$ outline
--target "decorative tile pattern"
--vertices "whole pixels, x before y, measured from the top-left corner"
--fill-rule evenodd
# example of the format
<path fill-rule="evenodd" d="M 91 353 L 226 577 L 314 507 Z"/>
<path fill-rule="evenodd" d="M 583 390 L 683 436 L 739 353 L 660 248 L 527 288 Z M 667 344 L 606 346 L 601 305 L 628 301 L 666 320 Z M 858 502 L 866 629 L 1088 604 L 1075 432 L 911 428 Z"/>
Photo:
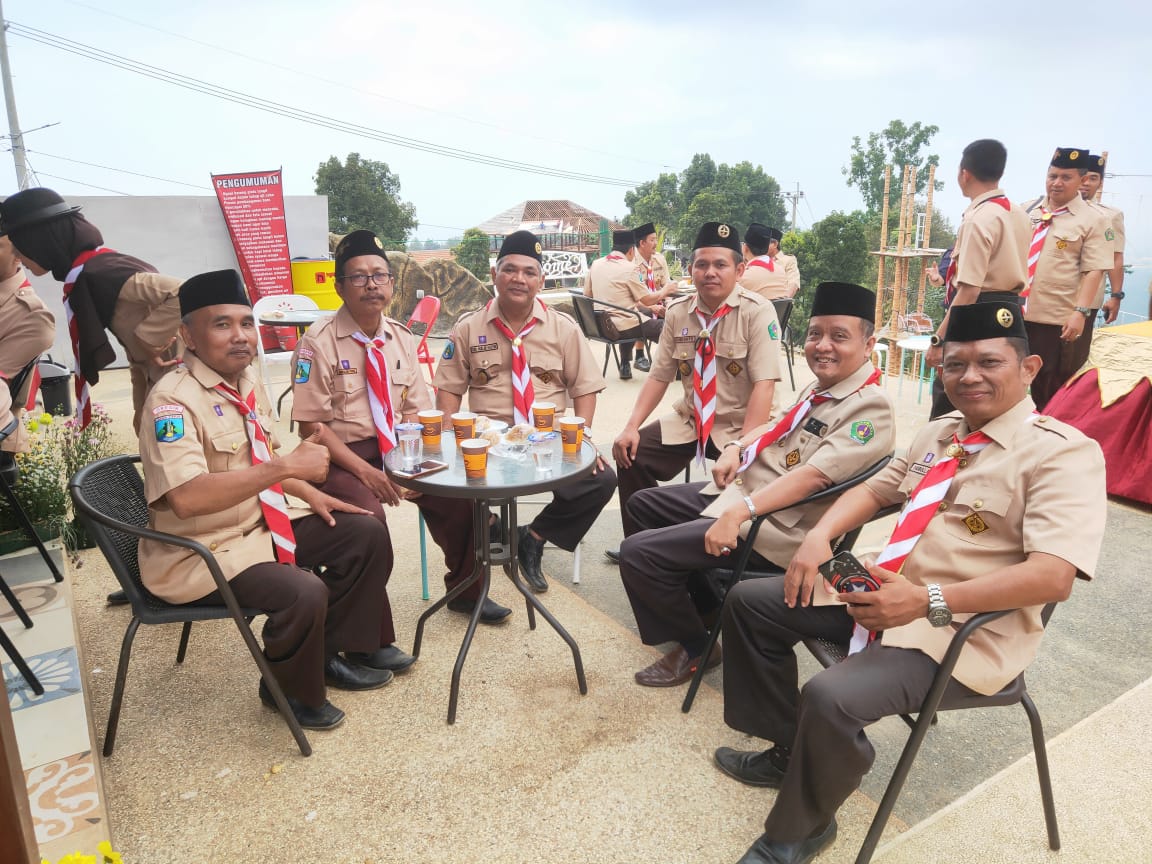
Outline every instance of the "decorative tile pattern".
<path fill-rule="evenodd" d="M 63 601 L 63 593 L 59 585 L 53 582 L 18 586 L 13 586 L 13 592 L 27 613 L 31 616 L 49 609 L 59 607 Z M 17 619 L 16 612 L 5 603 L 0 610 L 0 622 L 4 622 Z"/>
<path fill-rule="evenodd" d="M 25 775 L 37 841 L 43 843 L 61 838 L 92 825 L 102 815 L 96 778 L 90 751 L 54 761 L 27 771 Z"/>
<path fill-rule="evenodd" d="M 24 658 L 28 665 L 44 687 L 44 695 L 35 695 L 13 663 L 7 662 L 2 663 L 4 685 L 12 712 L 80 693 L 82 690 L 75 648 L 71 646 Z"/>

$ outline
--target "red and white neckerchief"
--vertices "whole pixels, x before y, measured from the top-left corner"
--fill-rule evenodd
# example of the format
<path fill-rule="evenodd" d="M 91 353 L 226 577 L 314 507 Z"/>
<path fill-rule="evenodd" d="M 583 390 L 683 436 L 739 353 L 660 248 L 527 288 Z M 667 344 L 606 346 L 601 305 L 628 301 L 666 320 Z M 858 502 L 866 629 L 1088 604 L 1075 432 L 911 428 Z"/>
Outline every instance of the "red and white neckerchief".
<path fill-rule="evenodd" d="M 530 408 L 535 399 L 530 370 L 523 344 L 523 340 L 542 319 L 534 316 L 518 333 L 514 333 L 508 324 L 498 317 L 492 319 L 493 324 L 512 344 L 512 366 L 513 400 L 515 424 L 530 424 Z"/>
<path fill-rule="evenodd" d="M 77 280 L 81 274 L 86 264 L 93 256 L 114 252 L 105 246 L 80 253 L 73 262 L 63 284 L 63 299 L 68 329 L 73 349 L 75 370 L 74 389 L 76 400 L 75 416 L 79 419 L 81 430 L 90 424 L 92 411 L 91 407 L 89 386 L 81 371 L 79 351 L 79 326 L 75 319 L 70 300 L 70 295 Z"/>
<path fill-rule="evenodd" d="M 390 389 L 390 381 L 386 359 L 383 352 L 386 340 L 381 336 L 370 338 L 358 330 L 351 337 L 366 348 L 368 392 L 370 407 L 382 457 L 396 447 L 395 412 L 392 403 Z"/>
<path fill-rule="evenodd" d="M 743 473 L 751 465 L 762 450 L 788 435 L 800 426 L 812 407 L 828 401 L 839 401 L 826 394 L 818 394 L 814 391 L 795 404 L 774 426 L 745 448 L 738 473 Z M 872 372 L 861 386 L 852 392 L 853 394 L 868 386 L 878 383 L 881 379 L 881 371 L 874 368 Z"/>
<path fill-rule="evenodd" d="M 1027 279 L 1026 284 L 1021 294 L 1021 304 L 1023 311 L 1027 310 L 1027 301 L 1037 269 L 1038 261 L 1042 252 L 1047 234 L 1055 217 L 1070 212 L 1067 206 L 1051 211 L 1041 206 L 1039 220 L 1035 227 L 1029 250 L 1027 264 Z"/>
<path fill-rule="evenodd" d="M 954 252 L 946 272 L 945 279 L 946 294 L 944 303 L 946 308 L 950 306 L 958 290 L 956 279 L 958 268 L 958 257 Z M 1011 211 L 1011 203 L 1006 195 L 1002 194 L 983 199 L 977 207 L 988 202 L 994 202 L 1007 211 Z"/>
<path fill-rule="evenodd" d="M 655 283 L 654 269 L 649 261 L 643 261 L 645 272 L 644 281 L 649 292 L 654 292 L 658 289 Z"/>
<path fill-rule="evenodd" d="M 265 521 L 272 534 L 277 559 L 280 563 L 295 564 L 295 554 L 296 544 L 294 534 L 287 510 L 287 504 L 281 484 L 276 483 L 259 493 L 260 504 Z M 256 412 L 255 390 L 250 391 L 246 399 L 240 396 L 239 392 L 221 382 L 214 387 L 243 415 L 249 440 L 253 466 L 271 460 L 270 448 L 263 429 L 258 420 Z"/>
<path fill-rule="evenodd" d="M 695 313 L 701 325 L 702 329 L 696 341 L 696 351 L 694 360 L 693 395 L 694 417 L 697 435 L 697 462 L 703 467 L 705 460 L 705 453 L 714 419 L 716 407 L 716 353 L 712 332 L 720 320 L 732 311 L 732 307 L 724 302 L 711 318 L 707 318 L 698 308 Z"/>
<path fill-rule="evenodd" d="M 775 272 L 775 261 L 768 255 L 754 257 L 747 265 L 749 267 L 758 267 L 766 269 L 771 272 Z"/>

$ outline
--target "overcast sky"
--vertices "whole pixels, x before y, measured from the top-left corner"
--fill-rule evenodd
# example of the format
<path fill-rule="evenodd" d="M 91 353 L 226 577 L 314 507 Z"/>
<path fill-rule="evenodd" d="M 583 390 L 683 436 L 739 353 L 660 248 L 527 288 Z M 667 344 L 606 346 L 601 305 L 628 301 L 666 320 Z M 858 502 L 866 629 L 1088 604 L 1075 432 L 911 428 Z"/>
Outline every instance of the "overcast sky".
<path fill-rule="evenodd" d="M 613 179 L 617 185 L 543 176 L 462 161 L 302 123 L 176 87 L 38 43 L 12 29 L 7 35 L 20 120 L 39 181 L 67 194 L 101 194 L 94 186 L 137 195 L 197 194 L 191 187 L 64 161 L 64 157 L 209 188 L 209 174 L 283 167 L 286 193 L 311 194 L 318 163 L 354 151 L 389 164 L 418 213 L 420 237 L 447 238 L 524 199 L 569 198 L 610 217 L 625 215 L 625 189 L 665 171 L 681 171 L 696 152 L 709 152 L 717 162 L 757 162 L 786 188 L 805 191 L 797 219 L 803 228 L 835 209 L 854 210 L 862 201 L 842 176 L 853 136 L 882 129 L 893 118 L 939 125 L 932 150 L 940 155 L 945 186 L 937 205 L 956 223 L 964 206 L 953 179 L 961 147 L 977 137 L 999 137 L 1010 151 L 1004 187 L 1017 200 L 1040 194 L 1048 158 L 1057 144 L 1109 151 L 1111 173 L 1152 175 L 1152 4 L 1127 0 L 1111 4 L 978 2 L 960 4 L 752 2 L 548 3 L 479 2 L 330 2 L 190 0 L 177 4 L 123 0 L 4 0 L 9 21 L 179 74 L 379 131 L 474 153 Z M 1105 199 L 1128 214 L 1129 260 L 1142 268 L 1152 264 L 1152 176 L 1107 179 Z M 4 160 L 0 180 L 7 191 L 17 188 L 11 160 Z"/>

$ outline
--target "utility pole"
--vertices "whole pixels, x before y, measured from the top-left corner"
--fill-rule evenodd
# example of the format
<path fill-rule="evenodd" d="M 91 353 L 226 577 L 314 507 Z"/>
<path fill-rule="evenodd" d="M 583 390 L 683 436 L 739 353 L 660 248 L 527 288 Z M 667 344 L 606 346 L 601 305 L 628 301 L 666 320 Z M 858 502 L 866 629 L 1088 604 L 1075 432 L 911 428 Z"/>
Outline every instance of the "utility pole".
<path fill-rule="evenodd" d="M 804 197 L 804 193 L 800 190 L 800 185 L 798 181 L 796 183 L 796 190 L 793 192 L 784 192 L 783 196 L 791 202 L 792 208 L 792 215 L 790 227 L 791 230 L 796 230 L 797 209 L 798 201 Z"/>
<path fill-rule="evenodd" d="M 0 77 L 2 77 L 6 108 L 16 174 L 19 189 L 26 189 L 29 185 L 29 175 L 22 134 L 18 118 L 12 81 L 6 39 L 7 24 L 3 14 L 2 3 L 0 1 Z"/>

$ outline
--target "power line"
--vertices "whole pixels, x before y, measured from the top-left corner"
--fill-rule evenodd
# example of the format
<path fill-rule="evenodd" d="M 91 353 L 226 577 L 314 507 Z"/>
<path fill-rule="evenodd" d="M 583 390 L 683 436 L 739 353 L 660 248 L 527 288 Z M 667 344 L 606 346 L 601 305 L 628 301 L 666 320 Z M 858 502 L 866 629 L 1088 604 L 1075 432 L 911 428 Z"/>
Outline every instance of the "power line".
<path fill-rule="evenodd" d="M 38 155 L 82 165 L 130 175 L 184 186 L 200 190 L 212 188 L 206 184 L 195 184 L 113 167 L 51 154 L 41 151 L 27 149 L 26 152 Z"/>
<path fill-rule="evenodd" d="M 518 137 L 567 147 L 578 150 L 660 168 L 674 170 L 673 166 L 636 158 L 632 156 L 604 151 L 572 143 L 524 133 L 520 130 L 512 130 L 490 122 L 408 101 L 336 80 L 309 73 L 301 68 L 284 65 L 172 31 L 76 0 L 65 0 L 70 3 L 156 32 L 275 69 L 337 87 L 343 90 L 360 93 L 389 102 L 514 135 Z"/>
<path fill-rule="evenodd" d="M 118 195 L 130 197 L 130 193 L 125 192 L 69 178 L 56 175 L 41 171 L 35 171 L 37 175 L 65 181 L 92 188 L 113 193 Z"/>
<path fill-rule="evenodd" d="M 148 77 L 199 93 L 312 125 L 431 154 L 533 174 L 604 185 L 631 187 L 640 185 L 639 181 L 589 174 L 527 163 L 441 145 L 368 127 L 254 96 L 137 61 L 37 29 L 9 21 L 9 30 L 14 34 L 68 53 Z"/>

